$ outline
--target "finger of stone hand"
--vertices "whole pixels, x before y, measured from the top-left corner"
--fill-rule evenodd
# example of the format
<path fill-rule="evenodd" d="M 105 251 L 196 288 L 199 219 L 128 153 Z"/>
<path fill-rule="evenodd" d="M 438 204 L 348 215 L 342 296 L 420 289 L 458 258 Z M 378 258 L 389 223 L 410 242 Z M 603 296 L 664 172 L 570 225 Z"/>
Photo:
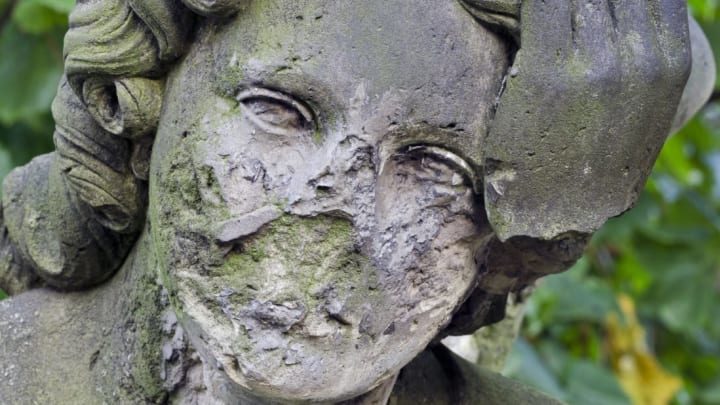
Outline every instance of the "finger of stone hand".
<path fill-rule="evenodd" d="M 525 0 L 521 7 L 521 49 L 542 51 L 541 57 L 557 57 L 564 59 L 569 55 L 572 45 L 572 25 L 570 4 L 568 0 Z"/>
<path fill-rule="evenodd" d="M 669 35 L 678 39 L 686 38 L 688 30 L 688 17 L 686 0 L 648 0 L 648 6 L 652 20 L 658 30 L 658 34 L 661 36 Z"/>
<path fill-rule="evenodd" d="M 489 11 L 495 13 L 504 14 L 512 16 L 519 17 L 519 12 L 521 4 L 521 0 L 463 0 L 463 3 L 476 9 Z"/>
<path fill-rule="evenodd" d="M 130 222 L 140 209 L 137 202 L 137 187 L 133 177 L 130 173 L 123 173 L 115 171 L 104 162 L 91 155 L 80 147 L 72 143 L 56 131 L 54 138 L 58 153 L 60 167 L 69 184 L 83 202 L 95 209 L 112 206 L 114 211 L 124 213 L 121 217 L 116 216 L 112 219 L 101 218 L 103 225 L 108 228 L 120 232 L 126 231 L 136 224 Z"/>
<path fill-rule="evenodd" d="M 63 76 L 57 94 L 52 105 L 52 110 L 58 134 L 70 144 L 84 151 L 89 155 L 97 157 L 115 170 L 121 172 L 127 171 L 127 162 L 129 158 L 129 149 L 127 141 L 107 132 L 102 130 L 72 90 Z"/>
<path fill-rule="evenodd" d="M 663 58 L 663 64 L 666 69 L 665 75 L 671 78 L 676 78 L 680 81 L 684 81 L 689 73 L 691 61 L 689 34 L 689 18 L 685 0 L 648 0 L 651 17 L 656 33 L 658 50 Z"/>
<path fill-rule="evenodd" d="M 115 184 L 109 185 L 107 179 L 87 167 L 78 165 L 70 161 L 61 162 L 67 172 L 67 179 L 71 184 L 78 197 L 96 212 L 95 218 L 102 226 L 116 232 L 129 233 L 136 230 L 138 219 L 138 207 L 135 200 L 127 197 L 133 197 L 132 192 L 136 192 L 128 182 L 119 186 Z M 123 190 L 118 193 L 118 188 Z"/>
<path fill-rule="evenodd" d="M 608 5 L 611 16 L 613 20 L 614 26 L 619 36 L 626 37 L 631 34 L 640 38 L 644 38 L 651 34 L 651 26 L 649 20 L 649 12 L 646 0 L 608 0 Z"/>
<path fill-rule="evenodd" d="M 106 194 L 110 195 L 117 194 L 113 199 L 119 201 L 124 198 L 122 187 L 117 186 L 126 184 L 128 176 L 114 171 L 107 167 L 103 162 L 88 156 L 71 146 L 64 144 L 64 140 L 56 137 L 55 142 L 62 147 L 63 151 L 59 155 L 67 177 L 72 182 L 74 176 L 85 182 L 91 183 Z M 95 205 L 93 197 L 85 202 L 91 205 Z"/>
<path fill-rule="evenodd" d="M 593 59 L 604 60 L 610 53 L 614 52 L 614 44 L 615 34 L 611 9 L 607 0 L 574 0 L 572 3 L 572 21 L 573 25 L 572 29 L 576 50 L 586 53 Z"/>
<path fill-rule="evenodd" d="M 651 12 L 647 0 L 610 0 L 616 19 L 617 42 L 624 68 L 624 73 L 627 79 L 642 83 L 653 82 L 660 72 L 660 66 L 655 29 L 651 21 Z"/>

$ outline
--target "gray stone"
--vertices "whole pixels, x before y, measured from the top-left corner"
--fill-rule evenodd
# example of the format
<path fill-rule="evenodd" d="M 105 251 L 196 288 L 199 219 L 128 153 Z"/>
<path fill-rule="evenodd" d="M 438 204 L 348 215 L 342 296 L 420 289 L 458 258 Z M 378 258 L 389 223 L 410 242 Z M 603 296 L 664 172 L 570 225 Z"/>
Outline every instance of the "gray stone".
<path fill-rule="evenodd" d="M 10 173 L 3 186 L 0 286 L 14 295 L 0 304 L 0 403 L 351 404 L 557 403 L 501 376 L 474 368 L 437 344 L 444 336 L 468 333 L 504 318 L 507 296 L 523 291 L 539 277 L 567 269 L 579 257 L 590 235 L 606 220 L 631 206 L 673 121 L 685 121 L 702 102 L 710 57 L 698 30 L 689 33 L 684 0 L 627 3 L 615 15 L 591 2 L 573 11 L 561 0 L 365 1 L 103 0 L 77 3 L 65 41 L 65 72 L 53 108 L 56 150 Z M 505 347 L 515 329 L 487 335 L 487 350 Z M 637 33 L 629 31 L 630 17 L 647 16 Z M 697 63 L 688 83 L 690 40 Z M 501 359 L 485 357 L 496 368 Z"/>
<path fill-rule="evenodd" d="M 216 233 L 216 238 L 218 242 L 224 243 L 228 243 L 256 233 L 261 227 L 277 219 L 282 215 L 282 211 L 278 208 L 274 206 L 267 206 L 259 209 L 251 213 L 227 221 L 221 224 Z"/>

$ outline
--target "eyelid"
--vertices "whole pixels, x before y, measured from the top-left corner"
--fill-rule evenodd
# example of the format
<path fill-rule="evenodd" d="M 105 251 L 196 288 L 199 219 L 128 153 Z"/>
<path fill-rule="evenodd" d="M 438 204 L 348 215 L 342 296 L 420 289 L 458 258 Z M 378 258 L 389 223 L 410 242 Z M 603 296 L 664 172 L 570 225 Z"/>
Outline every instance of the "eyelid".
<path fill-rule="evenodd" d="M 314 115 L 310 109 L 293 98 L 280 92 L 264 88 L 250 88 L 242 91 L 236 96 L 237 101 L 242 104 L 253 99 L 263 99 L 280 104 L 282 104 L 289 108 L 291 108 L 297 112 L 304 121 L 314 126 L 316 125 L 316 121 Z M 254 114 L 250 114 L 251 119 L 265 130 L 283 135 L 287 135 L 288 131 L 284 129 L 268 123 L 258 117 Z"/>
<path fill-rule="evenodd" d="M 446 149 L 440 147 L 429 145 L 410 145 L 405 148 L 407 153 L 423 153 L 441 160 L 451 165 L 470 181 L 474 192 L 478 193 L 479 178 L 471 166 L 462 158 L 456 154 Z"/>

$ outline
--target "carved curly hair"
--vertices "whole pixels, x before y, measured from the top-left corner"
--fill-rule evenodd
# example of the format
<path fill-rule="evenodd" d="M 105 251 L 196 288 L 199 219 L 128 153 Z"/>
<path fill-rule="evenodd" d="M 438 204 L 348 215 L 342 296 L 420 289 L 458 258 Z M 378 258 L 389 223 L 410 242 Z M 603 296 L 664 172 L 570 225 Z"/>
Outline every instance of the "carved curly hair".
<path fill-rule="evenodd" d="M 8 292 L 15 293 L 44 283 L 62 289 L 79 289 L 102 282 L 119 268 L 133 244 L 143 224 L 146 209 L 149 156 L 160 113 L 165 75 L 171 65 L 182 55 L 194 23 L 201 16 L 227 16 L 239 10 L 245 2 L 236 0 L 79 0 L 69 19 L 64 49 L 65 72 L 52 107 L 56 128 L 53 136 L 57 153 L 38 157 L 29 164 L 12 172 L 5 180 L 4 189 L 2 224 L 7 229 L 0 242 L 6 260 L 0 266 L 0 283 Z"/>

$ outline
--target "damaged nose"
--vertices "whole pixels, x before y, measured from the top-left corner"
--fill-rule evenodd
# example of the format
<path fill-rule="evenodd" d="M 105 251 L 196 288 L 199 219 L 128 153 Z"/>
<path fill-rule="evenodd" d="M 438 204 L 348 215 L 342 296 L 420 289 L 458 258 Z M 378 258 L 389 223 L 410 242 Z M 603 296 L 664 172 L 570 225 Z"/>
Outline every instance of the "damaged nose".
<path fill-rule="evenodd" d="M 222 244 L 231 243 L 243 238 L 251 235 L 257 232 L 265 225 L 281 217 L 283 213 L 278 207 L 272 205 L 268 205 L 249 213 L 237 216 L 219 224 L 214 231 L 214 237 L 217 242 Z"/>

